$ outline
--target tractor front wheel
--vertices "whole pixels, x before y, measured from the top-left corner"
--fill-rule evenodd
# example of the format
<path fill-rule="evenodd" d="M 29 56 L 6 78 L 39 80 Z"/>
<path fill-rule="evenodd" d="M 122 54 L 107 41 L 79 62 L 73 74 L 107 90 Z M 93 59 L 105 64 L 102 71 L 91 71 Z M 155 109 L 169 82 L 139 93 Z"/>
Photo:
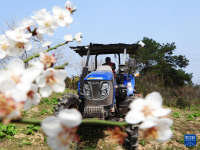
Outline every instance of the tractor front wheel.
<path fill-rule="evenodd" d="M 129 124 L 126 128 L 126 132 L 128 135 L 129 136 L 125 138 L 125 140 L 124 147 L 129 150 L 136 150 L 138 147 L 138 143 L 139 131 L 138 126 L 130 125 Z"/>
<path fill-rule="evenodd" d="M 58 98 L 58 104 L 55 106 L 54 107 L 55 111 L 54 114 L 56 117 L 59 112 L 60 111 L 64 109 L 69 109 L 74 108 L 78 110 L 79 110 L 79 102 L 78 95 L 71 93 L 67 93 L 69 94 L 62 94 L 64 95 L 60 98 Z"/>

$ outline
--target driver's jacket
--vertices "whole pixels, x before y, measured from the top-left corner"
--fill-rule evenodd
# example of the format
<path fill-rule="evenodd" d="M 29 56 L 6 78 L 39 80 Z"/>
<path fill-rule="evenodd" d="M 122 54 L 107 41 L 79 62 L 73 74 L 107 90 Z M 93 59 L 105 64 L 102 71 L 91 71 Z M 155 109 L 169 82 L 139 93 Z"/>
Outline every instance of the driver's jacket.
<path fill-rule="evenodd" d="M 113 73 L 115 73 L 115 69 L 116 69 L 115 63 L 111 62 L 109 63 L 105 63 L 101 65 L 109 65 L 112 69 Z"/>

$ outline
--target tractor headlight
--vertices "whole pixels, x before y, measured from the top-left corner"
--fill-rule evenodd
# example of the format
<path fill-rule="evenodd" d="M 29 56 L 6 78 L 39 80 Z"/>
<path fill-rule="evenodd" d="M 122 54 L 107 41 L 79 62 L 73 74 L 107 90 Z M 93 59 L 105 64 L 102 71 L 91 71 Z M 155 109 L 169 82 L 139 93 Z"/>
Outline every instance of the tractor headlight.
<path fill-rule="evenodd" d="M 109 94 L 109 84 L 107 83 L 103 83 L 101 88 L 100 97 L 102 99 L 106 98 Z"/>
<path fill-rule="evenodd" d="M 91 93 L 90 86 L 88 84 L 84 84 L 84 89 L 83 87 L 84 92 L 83 90 L 85 96 L 90 99 L 91 99 Z"/>

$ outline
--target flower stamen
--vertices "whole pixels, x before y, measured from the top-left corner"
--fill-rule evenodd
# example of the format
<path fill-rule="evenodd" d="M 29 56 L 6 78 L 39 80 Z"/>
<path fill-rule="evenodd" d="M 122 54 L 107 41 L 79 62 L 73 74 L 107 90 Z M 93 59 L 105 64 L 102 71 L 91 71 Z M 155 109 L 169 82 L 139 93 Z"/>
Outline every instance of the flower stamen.
<path fill-rule="evenodd" d="M 59 15 L 59 19 L 64 20 L 64 15 L 62 13 Z"/>
<path fill-rule="evenodd" d="M 145 117 L 152 114 L 153 110 L 152 112 L 152 109 L 151 109 L 147 106 L 146 105 L 142 111 L 144 113 Z"/>
<path fill-rule="evenodd" d="M 16 47 L 20 49 L 24 49 L 26 47 L 24 46 L 25 44 L 21 42 L 17 42 L 16 45 Z"/>
<path fill-rule="evenodd" d="M 10 47 L 5 43 L 3 44 L 1 44 L 1 49 L 3 49 L 5 51 Z"/>
<path fill-rule="evenodd" d="M 46 21 L 45 23 L 45 27 L 50 27 L 51 25 L 49 21 Z"/>

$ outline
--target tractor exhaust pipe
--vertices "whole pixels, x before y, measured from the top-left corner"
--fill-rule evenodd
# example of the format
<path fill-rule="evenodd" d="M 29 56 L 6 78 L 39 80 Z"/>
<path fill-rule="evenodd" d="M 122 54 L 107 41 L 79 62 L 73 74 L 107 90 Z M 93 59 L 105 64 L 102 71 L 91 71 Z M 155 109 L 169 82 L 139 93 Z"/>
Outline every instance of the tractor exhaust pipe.
<path fill-rule="evenodd" d="M 84 78 L 87 76 L 88 72 L 88 66 L 90 54 L 92 48 L 92 44 L 91 42 L 87 53 L 87 58 L 86 63 L 84 68 L 83 66 L 82 74 L 80 82 L 80 90 L 82 91 L 84 83 Z"/>

